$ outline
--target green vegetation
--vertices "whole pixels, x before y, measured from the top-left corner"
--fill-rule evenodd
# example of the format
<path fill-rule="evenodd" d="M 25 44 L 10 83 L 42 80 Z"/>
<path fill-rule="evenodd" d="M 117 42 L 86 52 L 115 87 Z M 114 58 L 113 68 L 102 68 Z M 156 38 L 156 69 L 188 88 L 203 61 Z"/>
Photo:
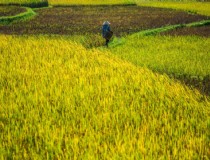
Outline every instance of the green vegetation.
<path fill-rule="evenodd" d="M 48 5 L 48 2 L 51 5 L 69 5 L 88 5 L 94 5 L 113 4 L 134 4 L 134 1 L 132 0 L 99 0 L 0 0 L 0 4 L 13 4 L 24 5 L 34 7 L 40 7 Z"/>
<path fill-rule="evenodd" d="M 97 5 L 110 4 L 108 5 L 112 4 L 110 5 L 115 4 L 134 4 L 133 0 L 105 0 L 107 1 L 101 0 L 75 0 L 77 1 L 73 0 L 61 0 L 63 1 L 57 0 L 49 0 L 49 4 L 54 5 L 82 5 L 80 4 L 85 5 Z"/>
<path fill-rule="evenodd" d="M 191 75 L 205 76 L 209 74 L 210 68 L 209 60 L 210 58 L 210 53 L 209 55 L 210 48 L 209 44 L 210 40 L 209 38 L 195 37 L 190 36 L 188 37 L 181 37 L 159 36 L 141 36 L 135 35 L 133 36 L 127 37 L 123 45 L 120 45 L 110 49 L 113 53 L 125 58 L 128 59 L 136 64 L 143 66 L 150 66 L 155 70 L 159 71 L 163 70 L 163 72 L 174 73 L 181 73 Z"/>
<path fill-rule="evenodd" d="M 155 74 L 145 68 L 137 67 L 127 62 L 114 57 L 107 51 L 102 52 L 96 49 L 88 50 L 79 45 L 61 37 L 35 36 L 25 37 L 1 35 L 0 74 L 0 126 L 1 132 L 0 137 L 1 159 L 27 159 L 32 157 L 36 159 L 92 159 L 128 159 L 154 159 L 163 158 L 197 159 L 209 157 L 209 122 L 210 102 L 198 92 L 173 81 L 165 75 Z M 187 39 L 194 43 L 194 39 Z M 148 41 L 151 39 L 145 37 Z"/>
<path fill-rule="evenodd" d="M 43 7 L 48 6 L 48 0 L 0 0 L 0 4 L 3 5 L 18 5 L 30 7 L 34 8 L 39 7 Z"/>
<path fill-rule="evenodd" d="M 12 23 L 12 22 L 23 21 L 27 19 L 29 19 L 36 15 L 36 14 L 31 8 L 25 7 L 26 11 L 26 12 L 21 13 L 14 16 L 8 16 L 0 17 L 0 24 L 6 25 Z"/>
<path fill-rule="evenodd" d="M 160 73 L 164 73 L 175 76 L 177 78 L 182 79 L 186 79 L 186 77 L 188 81 L 193 78 L 196 78 L 199 82 L 206 81 L 208 77 L 209 82 L 210 68 L 209 60 L 210 58 L 210 38 L 194 37 L 191 36 L 187 37 L 181 37 L 159 36 L 144 36 L 140 34 L 135 34 L 131 36 L 129 36 L 125 39 L 124 39 L 123 43 L 119 43 L 117 38 L 112 43 L 113 48 L 111 48 L 112 53 L 117 55 L 122 58 L 135 64 L 135 65 L 142 66 L 149 68 Z"/>
<path fill-rule="evenodd" d="M 38 28 L 42 31 L 46 24 L 49 31 L 53 28 L 55 32 L 48 33 L 61 33 L 65 35 L 27 35 L 21 36 L 3 35 L 11 32 L 18 23 L 9 25 L 0 36 L 0 159 L 128 159 L 210 159 L 210 101 L 209 96 L 198 90 L 187 86 L 171 77 L 183 80 L 196 81 L 203 91 L 208 94 L 210 90 L 210 38 L 194 36 L 185 36 L 175 37 L 158 35 L 159 32 L 170 30 L 175 28 L 208 25 L 209 20 L 187 24 L 187 25 L 175 22 L 166 27 L 154 26 L 150 30 L 146 30 L 119 38 L 114 38 L 108 49 L 100 46 L 105 42 L 99 34 L 89 34 L 67 35 L 64 29 L 58 26 L 65 22 L 69 23 L 69 18 L 65 19 L 64 14 L 70 15 L 67 9 L 57 7 L 57 10 L 45 9 L 35 11 L 40 15 L 45 12 L 52 17 L 42 18 L 39 22 L 31 20 L 29 24 L 36 30 L 30 34 L 37 33 Z M 113 1 L 78 0 L 77 4 L 114 4 L 121 3 L 128 4 L 132 1 L 117 0 Z M 0 13 L 7 14 L 8 17 L 0 18 L 0 22 L 5 24 L 24 18 L 23 13 L 12 17 L 10 15 L 13 11 L 4 12 L 5 8 L 0 8 Z M 45 1 L 8 1 L 0 0 L 0 3 L 36 6 L 44 6 Z M 52 0 L 48 3 L 55 5 L 65 5 L 74 4 L 73 0 L 65 1 Z M 186 8 L 180 3 L 175 3 L 180 5 L 174 8 L 194 11 L 194 7 Z M 55 12 L 61 22 L 54 23 L 55 17 L 51 14 L 59 9 L 63 12 Z M 29 30 L 33 28 L 24 28 L 28 22 L 21 22 L 23 31 L 19 34 L 26 33 L 24 29 Z M 143 5 L 156 4 L 160 7 L 164 3 L 148 2 Z M 159 15 L 161 23 L 168 20 Z M 28 13 L 34 13 L 32 9 L 27 8 Z M 198 6 L 196 12 L 203 11 Z M 208 10 L 202 13 L 208 15 Z M 85 12 L 91 13 L 90 8 Z M 203 8 L 208 7 L 207 2 Z M 167 5 L 172 7 L 171 2 Z"/>

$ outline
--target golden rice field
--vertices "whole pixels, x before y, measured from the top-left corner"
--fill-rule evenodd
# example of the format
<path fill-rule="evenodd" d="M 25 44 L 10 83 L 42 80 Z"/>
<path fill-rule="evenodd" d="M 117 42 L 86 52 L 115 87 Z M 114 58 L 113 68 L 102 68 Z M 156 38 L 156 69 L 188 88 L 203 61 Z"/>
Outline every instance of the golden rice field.
<path fill-rule="evenodd" d="M 0 159 L 145 159 L 149 160 L 158 159 L 201 159 L 208 160 L 210 156 L 210 98 L 195 88 L 191 88 L 168 76 L 171 73 L 187 74 L 191 76 L 206 77 L 210 75 L 209 65 L 208 61 L 210 50 L 208 43 L 210 39 L 196 36 L 181 37 L 161 36 L 140 36 L 136 34 L 121 38 L 115 38 L 108 49 L 104 47 L 94 47 L 98 42 L 102 43 L 102 38 L 97 35 L 79 35 L 75 36 L 67 35 L 8 35 L 0 34 Z M 137 0 L 138 4 L 167 7 L 193 11 L 209 16 L 209 2 L 201 7 L 196 6 L 197 2 L 175 5 L 175 3 L 141 3 Z M 86 0 L 78 0 L 76 4 L 115 4 L 119 3 L 128 4 L 134 1 L 118 0 Z M 75 4 L 74 0 L 49 0 L 50 5 L 62 5 Z M 28 1 L 24 0 L 0 0 L 0 4 L 11 3 L 35 3 L 44 1 L 32 0 Z"/>
<path fill-rule="evenodd" d="M 49 0 L 49 3 L 52 5 L 73 5 L 84 4 L 82 5 L 87 4 L 95 5 L 108 4 L 127 4 L 134 3 L 134 1 L 132 0 L 113 0 L 115 1 L 111 0 L 77 0 L 79 1 L 75 0 L 61 0 L 63 1 L 57 0 Z"/>
<path fill-rule="evenodd" d="M 156 74 L 145 68 L 135 66 L 114 56 L 107 50 L 88 49 L 66 38 L 45 36 L 10 36 L 0 35 L 0 103 L 0 159 L 7 159 L 47 159 L 160 159 L 207 159 L 210 155 L 209 127 L 210 101 L 198 92 L 176 82 L 165 75 Z"/>
<path fill-rule="evenodd" d="M 111 0 L 0 0 L 0 4 L 16 3 L 21 4 L 28 3 L 26 4 L 31 3 L 39 3 L 48 1 L 50 3 L 48 4 L 55 5 L 72 5 L 89 4 L 127 4 L 134 3 L 134 0 L 113 0 L 115 1 Z"/>
<path fill-rule="evenodd" d="M 198 14 L 210 16 L 210 2 L 150 2 L 152 1 L 148 2 L 140 2 L 142 1 L 136 3 L 139 5 L 143 6 L 147 6 L 157 7 L 166 8 L 170 8 L 182 10 L 189 11 L 193 13 L 198 13 Z"/>

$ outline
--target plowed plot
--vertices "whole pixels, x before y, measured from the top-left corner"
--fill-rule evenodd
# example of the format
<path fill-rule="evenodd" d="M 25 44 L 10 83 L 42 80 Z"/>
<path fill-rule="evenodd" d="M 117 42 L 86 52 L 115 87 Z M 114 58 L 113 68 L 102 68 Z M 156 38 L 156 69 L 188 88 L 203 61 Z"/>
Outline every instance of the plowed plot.
<path fill-rule="evenodd" d="M 175 30 L 169 31 L 161 34 L 166 35 L 178 36 L 181 35 L 185 36 L 188 35 L 193 35 L 206 37 L 210 37 L 210 25 L 206 26 L 198 27 L 193 27 L 179 28 Z"/>
<path fill-rule="evenodd" d="M 166 9 L 155 8 L 134 6 L 76 6 L 72 7 L 60 7 L 38 10 L 38 16 L 32 20 L 27 22 L 21 22 L 7 26 L 0 26 L 0 33 L 15 34 L 75 34 L 96 33 L 100 33 L 101 26 L 104 20 L 110 20 L 112 29 L 116 35 L 120 35 L 127 34 L 147 29 L 152 28 L 175 24 L 186 23 L 207 19 L 207 17 L 199 15 L 192 15 L 185 12 Z"/>
<path fill-rule="evenodd" d="M 0 17 L 5 16 L 13 16 L 26 11 L 26 9 L 24 8 L 19 7 L 15 6 L 0 6 Z"/>

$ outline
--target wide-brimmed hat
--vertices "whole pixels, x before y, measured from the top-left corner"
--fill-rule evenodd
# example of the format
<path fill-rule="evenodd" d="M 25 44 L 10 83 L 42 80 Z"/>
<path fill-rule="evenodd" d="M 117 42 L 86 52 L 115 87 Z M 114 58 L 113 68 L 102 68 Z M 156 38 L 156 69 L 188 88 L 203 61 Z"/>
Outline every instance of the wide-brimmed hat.
<path fill-rule="evenodd" d="M 108 21 L 106 21 L 102 24 L 105 25 L 105 24 L 108 25 L 111 23 Z"/>

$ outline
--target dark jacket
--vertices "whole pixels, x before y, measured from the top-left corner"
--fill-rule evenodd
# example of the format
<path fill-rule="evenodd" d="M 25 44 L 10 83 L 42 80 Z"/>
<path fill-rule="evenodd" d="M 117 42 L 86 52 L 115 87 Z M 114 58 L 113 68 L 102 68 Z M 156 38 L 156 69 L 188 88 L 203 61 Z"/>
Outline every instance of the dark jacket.
<path fill-rule="evenodd" d="M 109 30 L 110 32 L 110 25 L 106 24 L 104 24 L 102 28 L 102 35 L 104 38 L 106 34 Z"/>

